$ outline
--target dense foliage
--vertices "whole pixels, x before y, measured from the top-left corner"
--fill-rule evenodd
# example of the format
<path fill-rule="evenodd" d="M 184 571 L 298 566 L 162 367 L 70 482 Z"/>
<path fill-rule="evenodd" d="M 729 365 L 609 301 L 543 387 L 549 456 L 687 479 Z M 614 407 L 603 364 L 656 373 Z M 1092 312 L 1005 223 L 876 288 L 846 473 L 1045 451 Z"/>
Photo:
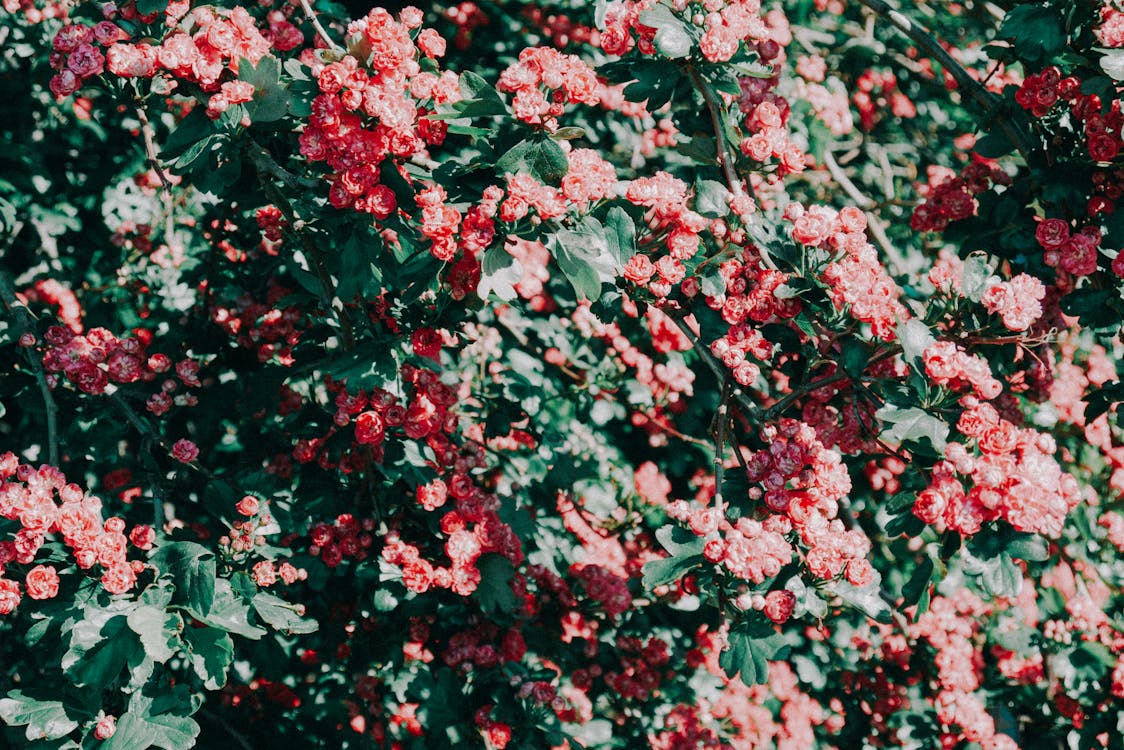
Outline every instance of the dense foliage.
<path fill-rule="evenodd" d="M 352 1 L 5 0 L 0 26 L 0 730 L 4 747 L 125 749 L 207 747 L 446 748 L 1110 748 L 1124 735 L 1124 438 L 1117 420 L 1124 286 L 1124 154 L 1124 6 L 1116 0 L 885 3 L 880 0 L 558 0 L 371 6 Z"/>

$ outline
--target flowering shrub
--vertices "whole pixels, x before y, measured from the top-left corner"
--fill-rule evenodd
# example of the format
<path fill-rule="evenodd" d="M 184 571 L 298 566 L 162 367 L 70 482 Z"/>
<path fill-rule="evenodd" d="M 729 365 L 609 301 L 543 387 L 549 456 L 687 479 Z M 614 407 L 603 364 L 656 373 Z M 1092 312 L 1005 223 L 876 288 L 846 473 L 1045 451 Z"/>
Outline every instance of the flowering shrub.
<path fill-rule="evenodd" d="M 63 2 L 5 0 L 0 29 L 0 243 L 0 736 L 5 747 L 129 749 L 202 747 L 489 748 L 1115 748 L 1124 734 L 1124 438 L 1117 418 L 1124 311 L 1123 6 L 1113 0 L 890 5 L 882 0 L 646 0 L 435 3 L 381 8 L 323 0 Z"/>

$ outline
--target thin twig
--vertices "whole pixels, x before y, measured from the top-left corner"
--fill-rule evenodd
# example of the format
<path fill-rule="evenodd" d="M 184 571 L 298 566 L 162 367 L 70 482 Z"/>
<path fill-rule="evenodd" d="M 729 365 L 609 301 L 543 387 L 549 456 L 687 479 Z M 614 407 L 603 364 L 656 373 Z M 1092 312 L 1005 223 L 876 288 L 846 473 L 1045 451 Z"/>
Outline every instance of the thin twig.
<path fill-rule="evenodd" d="M 877 204 L 857 188 L 836 161 L 830 150 L 825 150 L 823 156 L 824 163 L 832 177 L 865 214 L 870 234 L 883 251 L 890 266 L 891 274 L 895 276 L 902 275 L 905 271 L 905 259 L 890 240 L 881 224 L 879 217 L 872 212 Z"/>
<path fill-rule="evenodd" d="M 319 37 L 334 51 L 343 51 L 342 47 L 334 41 L 320 22 L 317 15 L 310 5 L 309 0 L 300 0 L 301 7 Z"/>
<path fill-rule="evenodd" d="M 720 518 L 725 518 L 725 512 L 722 491 L 724 469 L 726 436 L 729 419 L 729 404 L 732 392 L 732 382 L 728 373 L 723 382 L 720 402 L 715 416 L 714 437 L 714 463 L 715 483 L 714 506 Z"/>
<path fill-rule="evenodd" d="M 58 467 L 59 463 L 59 450 L 57 420 L 58 408 L 51 391 L 42 362 L 34 351 L 26 350 L 26 357 L 31 367 L 39 387 L 44 404 L 47 427 L 47 448 L 50 465 Z M 0 298 L 13 318 L 18 332 L 21 337 L 25 334 L 35 335 L 34 315 L 18 298 L 11 280 L 6 273 L 0 270 Z M 18 228 L 11 236 L 18 235 Z"/>
<path fill-rule="evenodd" d="M 260 184 L 267 198 L 279 208 L 287 222 L 292 233 L 296 234 L 308 256 L 308 261 L 319 281 L 324 302 L 336 317 L 340 327 L 344 348 L 349 351 L 355 347 L 354 327 L 344 301 L 338 299 L 336 288 L 329 273 L 322 253 L 309 233 L 304 222 L 298 219 L 289 201 L 271 181 L 270 177 L 276 176 L 277 164 L 263 147 L 255 143 L 247 151 L 257 172 Z"/>
<path fill-rule="evenodd" d="M 876 14 L 886 19 L 947 71 L 966 94 L 980 105 L 993 119 L 1028 163 L 1033 147 L 1025 135 L 1004 113 L 996 96 L 975 80 L 961 64 L 955 60 L 934 36 L 929 31 L 918 25 L 883 0 L 859 0 Z"/>
<path fill-rule="evenodd" d="M 702 78 L 693 66 L 688 65 L 687 69 L 692 81 L 703 97 L 709 111 L 716 139 L 716 153 L 729 188 L 736 197 L 745 193 L 743 183 L 736 173 L 734 160 L 726 137 L 722 116 L 724 109 L 723 104 L 713 90 Z"/>
<path fill-rule="evenodd" d="M 162 187 L 162 197 L 165 212 L 164 243 L 170 245 L 174 228 L 174 206 L 173 185 L 170 179 L 164 171 L 158 160 L 158 151 L 155 141 L 155 132 L 142 105 L 138 104 L 135 109 L 140 124 L 145 146 L 146 161 L 150 167 L 157 175 Z"/>

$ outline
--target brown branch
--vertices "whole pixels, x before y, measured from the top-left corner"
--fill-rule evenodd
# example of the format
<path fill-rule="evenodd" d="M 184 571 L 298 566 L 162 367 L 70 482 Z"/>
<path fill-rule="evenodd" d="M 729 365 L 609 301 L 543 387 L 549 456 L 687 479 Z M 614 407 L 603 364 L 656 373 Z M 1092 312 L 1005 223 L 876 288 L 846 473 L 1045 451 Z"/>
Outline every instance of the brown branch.
<path fill-rule="evenodd" d="M 331 50 L 335 51 L 342 52 L 343 48 L 332 39 L 320 22 L 317 15 L 310 5 L 309 0 L 300 0 L 300 4 L 304 13 L 309 21 L 312 25 L 316 33 L 327 45 Z"/>
<path fill-rule="evenodd" d="M 728 372 L 723 382 L 720 402 L 715 416 L 714 435 L 714 465 L 715 483 L 714 506 L 721 518 L 725 519 L 725 512 L 722 491 L 722 487 L 724 479 L 724 461 L 726 438 L 729 419 L 729 404 L 732 393 L 732 385 L 730 375 Z"/>
<path fill-rule="evenodd" d="M 975 80 L 961 64 L 953 58 L 932 33 L 914 22 L 883 0 L 859 0 L 868 8 L 879 16 L 887 20 L 948 72 L 960 88 L 972 99 L 981 106 L 999 127 L 1027 162 L 1034 147 L 1019 128 L 1005 115 L 996 96 Z"/>
<path fill-rule="evenodd" d="M 257 172 L 260 184 L 267 198 L 277 206 L 284 216 L 292 232 L 296 234 L 309 257 L 308 261 L 319 281 L 324 302 L 336 317 L 339 324 L 345 350 L 354 349 L 355 341 L 354 328 L 349 314 L 343 301 L 338 299 L 336 288 L 327 269 L 323 255 L 308 231 L 305 223 L 297 217 L 290 202 L 269 179 L 276 176 L 280 167 L 264 147 L 251 141 L 247 151 Z M 335 303 L 339 300 L 338 309 Z"/>
<path fill-rule="evenodd" d="M 57 421 L 58 408 L 51 391 L 42 362 L 34 351 L 28 349 L 25 353 L 39 387 L 44 404 L 47 426 L 47 450 L 50 465 L 57 467 L 60 463 Z M 11 279 L 4 272 L 0 270 L 0 299 L 11 314 L 19 335 L 28 334 L 35 335 L 34 315 L 18 298 Z M 11 237 L 18 234 L 18 227 Z"/>
<path fill-rule="evenodd" d="M 138 103 L 135 109 L 140 124 L 145 146 L 146 161 L 149 166 L 157 175 L 162 187 L 162 197 L 165 215 L 164 244 L 171 244 L 174 227 L 174 206 L 173 185 L 170 179 L 164 171 L 158 160 L 158 151 L 155 141 L 155 132 L 142 105 Z"/>
<path fill-rule="evenodd" d="M 724 107 L 720 99 L 692 65 L 688 65 L 686 69 L 696 89 L 702 94 L 710 115 L 716 139 L 716 154 L 729 188 L 738 197 L 746 192 L 742 181 L 738 176 L 734 167 L 735 162 L 726 136 L 722 116 Z"/>

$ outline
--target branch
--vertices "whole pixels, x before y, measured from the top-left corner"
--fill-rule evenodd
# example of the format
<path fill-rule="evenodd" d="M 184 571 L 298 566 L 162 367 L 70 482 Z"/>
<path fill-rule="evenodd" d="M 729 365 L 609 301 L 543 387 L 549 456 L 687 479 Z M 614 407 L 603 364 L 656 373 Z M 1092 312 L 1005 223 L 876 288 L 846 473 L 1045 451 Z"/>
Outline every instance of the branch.
<path fill-rule="evenodd" d="M 687 70 L 695 87 L 702 95 L 709 111 L 716 139 L 716 153 L 730 191 L 737 197 L 745 193 L 742 180 L 738 176 L 734 167 L 735 161 L 725 134 L 725 130 L 722 119 L 722 114 L 724 107 L 720 99 L 692 65 L 687 65 Z"/>
<path fill-rule="evenodd" d="M 332 39 L 320 22 L 317 15 L 310 5 L 309 0 L 300 0 L 300 4 L 307 18 L 312 25 L 317 34 L 327 45 L 331 50 L 335 51 L 342 52 L 343 48 Z"/>
<path fill-rule="evenodd" d="M 888 21 L 943 67 L 953 78 L 961 89 L 982 107 L 999 127 L 1029 164 L 1029 154 L 1035 148 L 1018 127 L 1005 116 L 996 97 L 970 75 L 962 65 L 956 61 L 932 34 L 912 21 L 883 0 L 860 0 L 867 8 Z"/>
<path fill-rule="evenodd" d="M 158 160 L 158 151 L 155 141 L 155 132 L 142 105 L 138 103 L 135 109 L 140 124 L 145 146 L 146 161 L 152 170 L 156 172 L 162 187 L 162 193 L 165 211 L 164 244 L 171 244 L 174 226 L 174 200 L 172 192 L 173 186 L 170 179 L 164 171 Z"/>
<path fill-rule="evenodd" d="M 37 381 L 44 404 L 47 424 L 47 444 L 49 463 L 56 468 L 59 464 L 59 451 L 57 421 L 58 408 L 51 391 L 41 359 L 32 350 L 27 350 L 25 354 Z M 0 270 L 0 298 L 14 320 L 19 335 L 28 334 L 35 336 L 34 317 L 30 311 L 18 298 L 11 280 L 6 273 Z M 18 229 L 12 236 L 19 233 Z"/>
<path fill-rule="evenodd" d="M 725 518 L 725 513 L 722 492 L 726 435 L 729 419 L 729 403 L 732 391 L 730 376 L 728 372 L 723 381 L 721 399 L 715 416 L 714 439 L 714 463 L 715 485 L 714 504 L 721 518 Z"/>
<path fill-rule="evenodd" d="M 823 156 L 824 163 L 832 177 L 843 189 L 846 194 L 864 211 L 871 235 L 882 249 L 890 265 L 892 275 L 899 276 L 903 274 L 905 266 L 905 259 L 888 238 L 878 218 L 873 211 L 877 204 L 858 189 L 835 160 L 831 151 L 825 148 Z"/>
<path fill-rule="evenodd" d="M 353 324 L 343 301 L 339 299 L 339 308 L 335 304 L 338 299 L 335 286 L 327 269 L 322 253 L 306 229 L 306 224 L 297 217 L 290 202 L 268 178 L 278 175 L 278 170 L 284 172 L 265 148 L 251 141 L 247 151 L 257 172 L 260 184 L 267 198 L 277 206 L 284 216 L 292 232 L 297 235 L 309 257 L 309 262 L 319 280 L 323 301 L 335 315 L 339 324 L 345 349 L 350 350 L 354 348 L 355 340 Z"/>

